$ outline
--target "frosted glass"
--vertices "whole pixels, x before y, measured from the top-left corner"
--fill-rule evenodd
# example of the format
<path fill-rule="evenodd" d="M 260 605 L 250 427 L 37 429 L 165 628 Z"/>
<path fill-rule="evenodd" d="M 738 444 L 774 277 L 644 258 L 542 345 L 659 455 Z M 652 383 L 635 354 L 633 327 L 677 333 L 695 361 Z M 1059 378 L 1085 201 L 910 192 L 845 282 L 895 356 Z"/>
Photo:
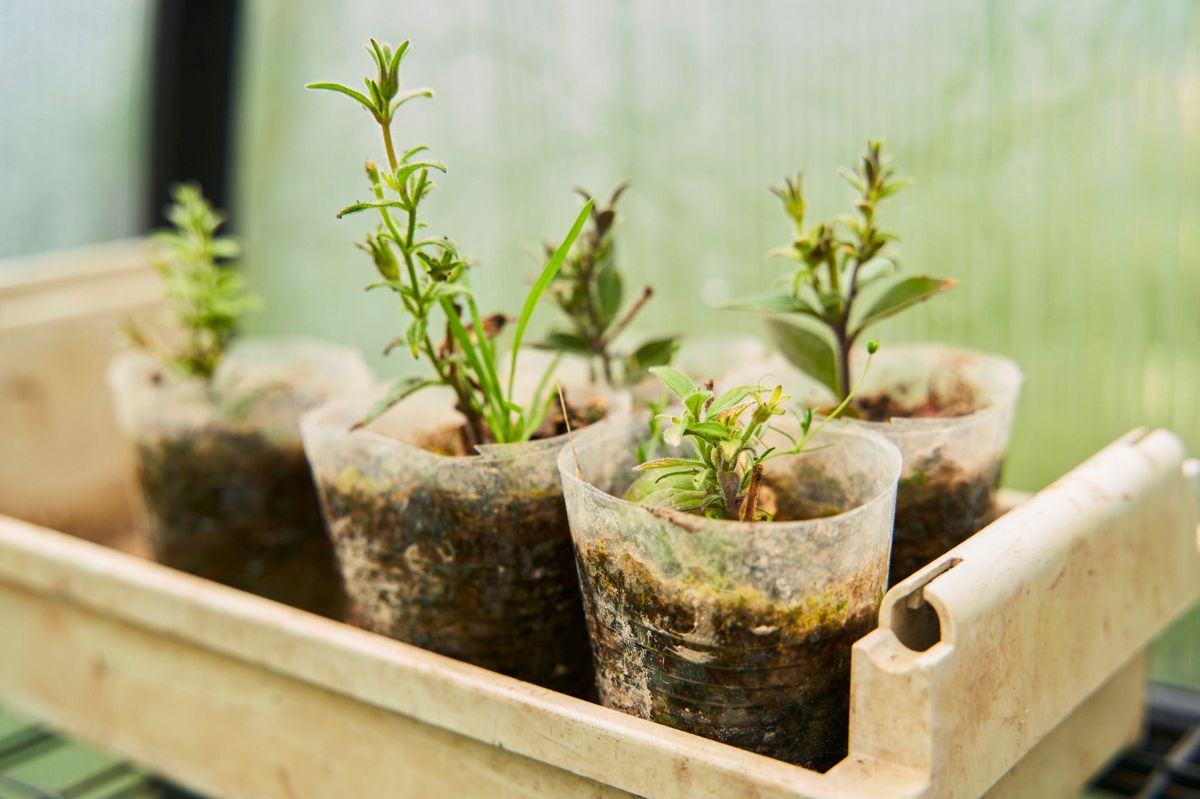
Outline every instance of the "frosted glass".
<path fill-rule="evenodd" d="M 1132 426 L 1169 426 L 1200 454 L 1200 5 L 1187 0 L 1146 3 L 928 2 L 764 3 L 547 0 L 535 2 L 342 2 L 337 8 L 262 0 L 250 6 L 241 133 L 238 220 L 247 237 L 250 277 L 270 305 L 254 324 L 262 330 L 308 332 L 362 344 L 370 355 L 401 330 L 391 298 L 361 294 L 371 266 L 351 245 L 366 221 L 333 219 L 341 204 L 364 196 L 361 162 L 380 151 L 369 118 L 343 98 L 303 91 L 307 79 L 359 80 L 368 61 L 358 46 L 369 34 L 415 42 L 404 78 L 409 85 L 432 84 L 440 96 L 403 115 L 397 136 L 403 144 L 428 143 L 451 167 L 432 203 L 432 221 L 482 260 L 475 282 L 489 306 L 513 309 L 537 268 L 530 253 L 544 236 L 563 234 L 577 206 L 568 191 L 577 183 L 603 190 L 626 176 L 634 180 L 621 230 L 621 258 L 633 281 L 649 280 L 662 292 L 640 324 L 642 331 L 735 332 L 757 327 L 745 314 L 704 309 L 707 302 L 763 287 L 785 267 L 762 256 L 789 233 L 768 183 L 805 168 L 814 214 L 839 213 L 850 198 L 834 169 L 853 161 L 864 136 L 883 136 L 914 186 L 885 208 L 883 221 L 901 234 L 904 268 L 958 277 L 955 292 L 877 330 L 883 342 L 929 338 L 1004 353 L 1018 360 L 1026 375 L 1007 474 L 1010 486 L 1039 488 Z M 1200 646 L 1176 637 L 1158 671 L 1173 678 L 1200 681 Z M 408 361 L 400 352 L 380 364 L 399 372 Z"/>
<path fill-rule="evenodd" d="M 147 142 L 151 0 L 56 0 L 52 2 L 0 2 L 0 258 L 130 236 L 142 231 L 145 212 L 144 186 L 149 165 Z"/>

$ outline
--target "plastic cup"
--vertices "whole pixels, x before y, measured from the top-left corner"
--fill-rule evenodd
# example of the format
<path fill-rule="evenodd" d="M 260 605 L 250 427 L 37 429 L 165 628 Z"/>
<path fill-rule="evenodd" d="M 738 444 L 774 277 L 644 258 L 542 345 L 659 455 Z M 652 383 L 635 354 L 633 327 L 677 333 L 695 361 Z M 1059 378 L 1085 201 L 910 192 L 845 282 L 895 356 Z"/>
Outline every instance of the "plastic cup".
<path fill-rule="evenodd" d="M 853 642 L 873 628 L 885 587 L 900 456 L 892 444 L 873 433 L 834 424 L 819 435 L 811 452 L 770 461 L 765 484 L 775 493 L 781 515 L 803 520 L 745 523 L 651 510 L 620 498 L 633 479 L 634 449 L 646 434 L 645 421 L 626 419 L 624 423 L 582 433 L 558 460 L 576 552 L 601 701 L 610 707 L 793 763 L 824 770 L 846 755 L 850 653 Z"/>
<path fill-rule="evenodd" d="M 349 598 L 349 620 L 366 629 L 514 677 L 578 696 L 590 695 L 593 678 L 569 532 L 556 463 L 563 436 L 523 443 L 481 446 L 477 455 L 457 454 L 456 430 L 463 424 L 448 390 L 429 389 L 409 398 L 366 429 L 348 430 L 368 406 L 361 402 L 333 403 L 308 415 L 302 424 L 305 447 L 314 471 Z"/>
<path fill-rule="evenodd" d="M 299 415 L 341 392 L 367 391 L 373 376 L 357 350 L 303 339 L 247 339 L 230 349 L 211 382 L 181 377 L 144 352 L 126 352 L 115 358 L 108 373 L 120 427 L 136 447 L 139 482 L 146 510 L 149 539 L 154 558 L 165 565 L 323 615 L 341 617 L 342 589 L 299 433 Z"/>
<path fill-rule="evenodd" d="M 845 422 L 883 435 L 898 446 L 905 461 L 898 494 L 890 583 L 896 583 L 937 558 L 983 528 L 994 517 L 996 492 L 1007 453 L 1014 412 L 1023 376 L 1016 364 L 1003 356 L 934 344 L 886 345 L 875 356 L 858 396 L 871 418 Z M 782 384 L 801 404 L 817 407 L 832 404 L 832 393 L 777 355 L 764 364 L 760 363 L 729 377 L 732 382 Z M 865 354 L 855 353 L 853 372 L 859 374 Z M 925 415 L 905 416 L 914 410 Z"/>

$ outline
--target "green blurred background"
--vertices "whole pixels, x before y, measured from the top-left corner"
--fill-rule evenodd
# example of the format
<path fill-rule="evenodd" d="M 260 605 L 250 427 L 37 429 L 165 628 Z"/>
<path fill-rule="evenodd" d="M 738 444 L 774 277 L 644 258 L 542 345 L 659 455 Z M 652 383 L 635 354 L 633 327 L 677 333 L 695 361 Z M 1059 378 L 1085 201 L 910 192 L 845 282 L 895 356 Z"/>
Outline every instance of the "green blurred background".
<path fill-rule="evenodd" d="M 762 256 L 789 232 L 768 184 L 803 168 L 815 215 L 844 210 L 851 196 L 834 171 L 853 162 L 865 136 L 882 136 L 913 186 L 885 207 L 884 224 L 900 233 L 903 268 L 959 278 L 954 292 L 878 330 L 883 342 L 929 338 L 1009 354 L 1027 373 L 1007 474 L 1011 486 L 1040 487 L 1135 425 L 1170 426 L 1200 454 L 1200 4 L 1193 0 L 1145 2 L 732 2 L 647 0 L 498 2 L 349 0 L 336 4 L 258 0 L 247 5 L 238 96 L 234 223 L 247 242 L 246 269 L 268 307 L 252 321 L 252 332 L 303 332 L 360 344 L 386 374 L 407 369 L 407 355 L 375 355 L 400 329 L 391 299 L 361 291 L 372 269 L 353 246 L 367 220 L 334 220 L 337 208 L 364 195 L 363 159 L 381 155 L 373 123 L 345 98 L 302 90 L 311 79 L 357 83 L 369 63 L 360 46 L 369 35 L 414 42 L 403 80 L 436 88 L 437 99 L 405 107 L 397 129 L 401 146 L 427 143 L 450 167 L 431 203 L 431 220 L 481 261 L 475 282 L 487 306 L 513 309 L 535 273 L 538 242 L 564 233 L 577 209 L 576 184 L 602 191 L 630 177 L 619 242 L 624 269 L 661 292 L 639 324 L 643 332 L 757 332 L 753 317 L 709 309 L 730 295 L 764 288 L 783 267 Z M 63 0 L 0 6 L 0 210 L 4 217 L 1 256 L 138 233 L 150 2 L 125 0 Z M 1192 615 L 1158 647 L 1157 676 L 1200 687 L 1200 616 Z"/>

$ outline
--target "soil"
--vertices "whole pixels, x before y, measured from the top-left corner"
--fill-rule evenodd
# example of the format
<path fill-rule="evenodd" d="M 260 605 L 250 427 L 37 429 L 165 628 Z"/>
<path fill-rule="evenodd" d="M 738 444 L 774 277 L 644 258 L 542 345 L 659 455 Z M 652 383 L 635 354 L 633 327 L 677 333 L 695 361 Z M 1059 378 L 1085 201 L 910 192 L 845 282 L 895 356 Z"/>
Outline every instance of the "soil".
<path fill-rule="evenodd" d="M 891 418 L 948 418 L 970 415 L 981 408 L 972 388 L 964 383 L 951 383 L 936 390 L 931 388 L 923 400 L 918 403 L 905 397 L 903 386 L 894 391 L 881 391 L 856 397 L 852 405 L 859 419 L 875 422 L 885 422 Z"/>
<path fill-rule="evenodd" d="M 467 479 L 441 485 L 433 470 L 410 472 L 407 478 L 384 483 L 370 478 L 380 469 L 364 464 L 362 474 L 321 480 L 321 492 L 349 594 L 348 621 L 366 629 L 479 666 L 581 698 L 595 698 L 595 686 L 570 533 L 556 468 L 551 457 L 552 487 L 523 484 L 521 477 L 529 467 L 481 457 Z M 462 431 L 453 427 L 431 432 L 416 443 L 424 449 L 442 455 L 464 455 Z M 574 431 L 604 416 L 603 404 L 569 407 Z M 553 436 L 566 428 L 556 404 L 538 438 Z"/>
<path fill-rule="evenodd" d="M 826 770 L 847 755 L 850 663 L 851 644 L 875 627 L 880 592 L 882 563 L 863 571 L 835 591 L 841 598 L 876 594 L 856 608 L 828 593 L 791 606 L 779 605 L 752 591 L 715 591 L 697 581 L 665 579 L 631 554 L 610 552 L 601 541 L 579 552 L 579 569 L 584 585 L 584 604 L 591 633 L 601 699 L 605 705 L 751 751 L 817 770 Z"/>
<path fill-rule="evenodd" d="M 896 516 L 888 587 L 910 575 L 964 541 L 984 527 L 991 518 L 1003 463 L 998 461 L 978 472 L 969 472 L 956 464 L 937 458 L 911 469 L 901 480 L 898 489 Z"/>
<path fill-rule="evenodd" d="M 989 464 L 980 471 L 971 472 L 933 453 L 925 462 L 915 465 L 907 464 L 899 485 L 889 587 L 912 574 L 979 531 L 991 517 L 1002 468 L 1002 460 Z M 892 418 L 950 418 L 968 415 L 982 408 L 973 388 L 964 381 L 954 379 L 953 374 L 942 374 L 938 385 L 931 388 L 919 403 L 907 397 L 911 392 L 904 386 L 859 397 L 853 404 L 860 418 L 874 422 L 885 422 Z"/>
<path fill-rule="evenodd" d="M 150 520 L 150 541 L 156 560 L 174 568 L 332 618 L 341 618 L 343 603 L 342 584 L 323 521 L 309 466 L 300 444 L 280 446 L 258 434 L 207 430 L 138 443 L 139 477 Z"/>

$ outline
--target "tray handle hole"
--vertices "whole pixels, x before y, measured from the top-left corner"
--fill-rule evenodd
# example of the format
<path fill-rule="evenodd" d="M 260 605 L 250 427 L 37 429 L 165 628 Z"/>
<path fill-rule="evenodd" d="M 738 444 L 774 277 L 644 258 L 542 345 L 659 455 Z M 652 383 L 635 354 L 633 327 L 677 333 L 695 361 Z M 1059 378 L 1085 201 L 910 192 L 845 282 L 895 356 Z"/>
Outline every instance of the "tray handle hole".
<path fill-rule="evenodd" d="M 900 642 L 911 651 L 925 652 L 941 640 L 941 625 L 937 610 L 924 598 L 924 589 L 936 578 L 961 562 L 960 558 L 950 558 L 931 570 L 922 582 L 893 604 L 889 626 Z"/>

